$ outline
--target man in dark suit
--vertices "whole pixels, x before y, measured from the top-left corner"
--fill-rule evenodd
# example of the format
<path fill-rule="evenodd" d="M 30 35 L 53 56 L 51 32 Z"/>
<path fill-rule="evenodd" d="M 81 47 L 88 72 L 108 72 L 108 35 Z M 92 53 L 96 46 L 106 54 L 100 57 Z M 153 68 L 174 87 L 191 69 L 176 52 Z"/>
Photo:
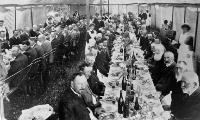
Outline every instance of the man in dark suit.
<path fill-rule="evenodd" d="M 48 64 L 49 63 L 53 63 L 54 57 L 52 51 L 51 53 L 52 49 L 52 46 L 50 41 L 46 40 L 45 36 L 42 34 L 38 36 L 38 40 L 40 44 L 41 42 L 41 46 L 44 52 L 44 54 L 48 54 L 49 52 L 49 56 L 48 56 L 45 58 Z"/>
<path fill-rule="evenodd" d="M 7 77 L 9 77 L 16 73 L 24 68 L 28 65 L 28 59 L 26 55 L 20 53 L 19 51 L 19 47 L 15 46 L 16 47 L 13 47 L 11 51 L 12 51 L 12 56 L 16 58 L 14 60 L 10 62 L 10 69 L 9 69 Z M 19 82 L 22 82 L 19 80 L 22 80 L 25 74 L 26 74 L 24 70 L 23 72 L 18 73 L 20 74 L 15 75 L 15 77 L 10 78 L 9 83 L 9 87 L 12 88 L 18 86 Z"/>
<path fill-rule="evenodd" d="M 63 58 L 65 50 L 65 48 L 64 43 L 63 45 L 65 38 L 64 40 L 64 36 L 61 31 L 61 27 L 59 26 L 58 26 L 55 28 L 56 32 L 55 30 L 56 35 L 54 41 L 56 44 L 56 49 L 55 53 L 54 60 L 58 62 L 61 62 Z"/>
<path fill-rule="evenodd" d="M 71 86 L 65 93 L 63 97 L 61 99 L 59 103 L 58 109 L 59 119 L 60 120 L 92 120 L 92 118 L 91 118 L 93 114 L 90 109 L 88 109 L 86 104 L 85 103 L 84 99 L 82 98 L 81 94 L 85 89 L 87 86 L 87 80 L 83 74 L 79 73 L 75 73 L 72 77 Z"/>
<path fill-rule="evenodd" d="M 30 35 L 29 37 L 29 28 L 27 27 L 25 27 L 22 34 L 20 36 L 21 41 L 25 41 L 29 39 Z"/>
<path fill-rule="evenodd" d="M 23 55 L 24 53 L 28 58 L 28 64 L 30 64 L 38 57 L 37 52 L 35 49 L 30 46 L 30 42 L 27 40 L 28 41 L 23 41 L 22 44 L 22 50 L 24 51 Z M 36 76 L 38 68 L 38 63 L 34 63 L 31 67 L 30 65 L 30 71 L 28 71 L 28 79 L 26 84 L 26 88 L 24 89 L 26 89 L 26 93 L 30 95 L 32 92 L 32 85 L 31 85 L 34 80 L 34 79 Z"/>
<path fill-rule="evenodd" d="M 11 49 L 13 45 L 17 45 L 21 44 L 21 40 L 18 36 L 19 34 L 18 30 L 14 30 L 13 33 L 13 37 L 11 37 L 9 41 L 10 43 L 10 47 Z"/>
<path fill-rule="evenodd" d="M 33 37 L 35 38 L 30 38 L 29 40 L 30 46 L 36 50 L 37 54 L 37 56 L 38 58 L 43 56 L 44 55 L 44 51 L 42 47 L 41 46 L 37 44 L 37 38 Z"/>
<path fill-rule="evenodd" d="M 110 68 L 109 63 L 111 59 L 109 56 L 109 54 L 106 48 L 103 47 L 103 43 L 101 41 L 98 46 L 99 46 L 99 52 L 98 52 L 96 57 L 95 60 L 93 67 L 94 70 L 97 75 L 97 70 L 102 74 L 107 77 L 108 77 L 109 70 Z"/>
<path fill-rule="evenodd" d="M 38 57 L 37 52 L 35 49 L 31 48 L 30 43 L 27 39 L 27 41 L 23 41 L 22 44 L 22 49 L 21 47 L 22 51 L 24 51 L 23 55 L 24 53 L 28 58 L 28 62 L 29 64 Z"/>
<path fill-rule="evenodd" d="M 38 37 L 39 33 L 38 30 L 38 26 L 37 25 L 33 25 L 33 27 L 29 32 L 30 37 Z"/>
<path fill-rule="evenodd" d="M 164 68 L 163 72 L 161 73 L 163 73 L 161 77 L 156 86 L 156 89 L 161 92 L 161 95 L 164 96 L 168 94 L 169 94 L 169 92 L 173 89 L 175 84 L 176 84 L 177 81 L 175 76 L 176 64 L 174 61 L 174 54 L 171 52 L 165 52 L 164 57 L 164 63 L 165 61 L 166 68 Z"/>
<path fill-rule="evenodd" d="M 199 120 L 200 116 L 200 93 L 199 80 L 198 76 L 195 72 L 187 71 L 185 73 L 184 71 L 182 78 L 180 82 L 181 82 L 181 87 L 184 94 L 186 94 L 185 100 L 183 104 L 179 106 L 179 108 L 176 114 L 174 114 L 177 120 Z"/>

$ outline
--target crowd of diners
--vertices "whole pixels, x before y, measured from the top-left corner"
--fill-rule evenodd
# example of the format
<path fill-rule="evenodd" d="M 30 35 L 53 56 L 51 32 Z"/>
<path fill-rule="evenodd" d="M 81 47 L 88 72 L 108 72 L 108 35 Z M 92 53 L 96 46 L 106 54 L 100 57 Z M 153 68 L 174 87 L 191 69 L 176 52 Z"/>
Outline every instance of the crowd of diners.
<path fill-rule="evenodd" d="M 149 14 L 143 12 L 137 17 L 129 11 L 129 14 L 117 15 L 112 15 L 104 14 L 101 17 L 98 13 L 91 17 L 89 28 L 86 35 L 85 61 L 80 66 L 81 69 L 76 73 L 75 73 L 71 79 L 71 86 L 60 100 L 59 109 L 58 111 L 60 119 L 65 120 L 71 119 L 72 120 L 94 120 L 104 111 L 101 107 L 101 105 L 98 101 L 104 94 L 105 87 L 104 80 L 108 79 L 109 68 L 110 70 L 113 42 L 116 39 L 123 39 L 127 45 L 133 42 L 137 41 L 144 52 L 144 56 L 148 63 L 150 73 L 156 89 L 160 94 L 160 100 L 162 101 L 165 96 L 170 95 L 172 100 L 171 105 L 163 106 L 164 110 L 171 110 L 171 119 L 178 120 L 198 120 L 200 117 L 200 99 L 199 92 L 200 92 L 198 75 L 194 72 L 194 65 L 193 38 L 190 32 L 191 27 L 187 24 L 183 24 L 181 27 L 183 31 L 178 41 L 175 40 L 175 32 L 171 30 L 171 26 L 166 19 L 161 29 L 167 33 L 163 35 L 161 31 L 158 31 L 152 28 L 147 22 Z M 84 98 L 82 100 L 80 96 Z"/>
<path fill-rule="evenodd" d="M 9 36 L 7 28 L 3 25 L 5 21 L 1 20 L 0 23 L 0 27 L 1 59 L 1 75 L 0 79 L 8 82 L 10 89 L 18 88 L 25 92 L 28 96 L 33 94 L 32 82 L 36 81 L 44 87 L 48 81 L 46 77 L 47 74 L 52 65 L 71 61 L 78 59 L 83 59 L 84 56 L 80 56 L 84 48 L 85 35 L 87 22 L 84 16 L 72 16 L 67 19 L 61 18 L 60 21 L 56 20 L 54 15 L 49 16 L 44 24 L 35 25 L 31 28 L 27 27 L 20 29 L 13 30 L 13 36 Z M 37 80 L 36 76 L 42 74 L 44 80 Z"/>
<path fill-rule="evenodd" d="M 62 62 L 64 58 L 70 61 L 72 56 L 80 57 L 81 53 L 85 51 L 85 61 L 80 64 L 78 72 L 74 73 L 71 78 L 71 86 L 60 99 L 57 111 L 60 120 L 96 120 L 101 113 L 104 112 L 99 101 L 104 94 L 105 88 L 103 81 L 108 75 L 109 72 L 112 52 L 113 42 L 116 38 L 124 39 L 128 45 L 132 42 L 137 41 L 144 52 L 145 59 L 148 61 L 149 68 L 155 87 L 160 93 L 160 99 L 162 100 L 166 95 L 170 94 L 172 99 L 171 105 L 167 107 L 171 110 L 173 120 L 185 119 L 190 120 L 198 120 L 200 117 L 200 96 L 199 79 L 194 70 L 194 65 L 193 38 L 190 32 L 191 27 L 187 24 L 183 24 L 181 27 L 183 31 L 178 41 L 174 43 L 174 36 L 169 38 L 167 34 L 166 35 L 160 34 L 161 32 L 153 29 L 149 23 L 151 16 L 147 9 L 146 13 L 142 11 L 137 18 L 133 13 L 131 13 L 120 15 L 115 15 L 103 14 L 102 16 L 97 13 L 93 16 L 91 16 L 89 28 L 87 28 L 87 22 L 84 16 L 80 16 L 76 11 L 73 16 L 66 19 L 61 17 L 60 21 L 55 21 L 53 16 L 48 17 L 44 25 L 35 25 L 30 29 L 27 27 L 13 31 L 13 36 L 9 38 L 6 27 L 3 26 L 3 21 L 0 21 L 1 49 L 5 54 L 8 48 L 11 52 L 13 58 L 10 62 L 9 67 L 7 67 L 7 77 L 11 76 L 33 62 L 37 58 L 43 58 L 44 54 L 49 52 L 49 56 L 38 66 L 43 70 L 53 63 L 58 62 Z M 24 74 L 23 72 L 8 82 L 10 88 L 15 87 Z M 25 81 L 21 86 L 27 94 L 31 94 L 31 88 L 30 81 Z M 163 26 L 164 31 L 170 30 L 170 26 L 166 20 Z M 34 67 L 31 67 L 29 77 L 32 78 L 35 76 Z M 54 54 L 50 52 L 54 49 L 55 49 Z M 81 48 L 85 45 L 85 49 Z"/>

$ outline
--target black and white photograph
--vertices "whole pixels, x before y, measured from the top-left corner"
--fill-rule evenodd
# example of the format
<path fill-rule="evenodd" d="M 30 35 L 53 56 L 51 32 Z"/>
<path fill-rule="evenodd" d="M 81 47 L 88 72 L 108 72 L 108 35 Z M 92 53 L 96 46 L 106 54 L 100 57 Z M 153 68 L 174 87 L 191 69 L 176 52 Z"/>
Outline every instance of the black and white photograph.
<path fill-rule="evenodd" d="M 200 0 L 0 0 L 0 120 L 200 120 L 200 10 Z"/>

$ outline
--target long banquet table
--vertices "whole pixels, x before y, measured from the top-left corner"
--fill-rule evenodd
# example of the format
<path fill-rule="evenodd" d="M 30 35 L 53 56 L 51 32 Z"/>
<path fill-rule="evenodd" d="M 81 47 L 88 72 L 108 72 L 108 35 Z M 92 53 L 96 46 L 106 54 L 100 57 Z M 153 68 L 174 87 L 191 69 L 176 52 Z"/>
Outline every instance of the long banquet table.
<path fill-rule="evenodd" d="M 114 40 L 114 47 L 112 53 L 112 65 L 110 66 L 110 70 L 108 78 L 107 78 L 102 81 L 106 86 L 105 94 L 102 100 L 101 99 L 102 106 L 105 110 L 106 111 L 105 116 L 109 114 L 111 114 L 115 117 L 111 118 L 114 120 L 167 120 L 171 117 L 170 116 L 169 112 L 165 112 L 162 107 L 162 105 L 159 99 L 159 92 L 157 92 L 154 85 L 149 72 L 145 60 L 143 56 L 143 51 L 142 51 L 137 43 L 130 45 L 130 49 L 129 52 L 130 54 L 134 52 L 134 54 L 137 60 L 134 64 L 141 69 L 137 69 L 137 75 L 135 80 L 130 80 L 133 84 L 135 89 L 140 91 L 140 94 L 139 103 L 142 109 L 135 115 L 131 115 L 130 114 L 128 118 L 123 118 L 123 115 L 119 114 L 118 112 L 118 108 L 117 99 L 119 98 L 120 94 L 121 86 L 123 77 L 119 77 L 127 73 L 126 72 L 126 65 L 130 63 L 128 61 L 124 61 L 124 52 L 120 52 L 120 48 L 124 48 L 124 43 L 121 38 Z M 127 91 L 123 91 L 123 97 L 125 101 L 126 92 Z M 102 117 L 102 120 L 106 119 Z M 108 99 L 112 98 L 112 100 Z"/>

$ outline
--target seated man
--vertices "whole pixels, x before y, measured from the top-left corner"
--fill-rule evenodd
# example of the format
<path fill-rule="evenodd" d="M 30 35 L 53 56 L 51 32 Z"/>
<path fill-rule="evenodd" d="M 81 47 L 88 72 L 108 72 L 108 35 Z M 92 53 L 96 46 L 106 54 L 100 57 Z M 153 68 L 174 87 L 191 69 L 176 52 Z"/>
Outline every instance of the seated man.
<path fill-rule="evenodd" d="M 104 47 L 102 42 L 101 41 L 98 45 L 99 49 L 99 53 L 98 51 L 93 67 L 93 68 L 96 74 L 98 75 L 99 79 L 103 81 L 103 77 L 101 76 L 105 76 L 108 77 L 108 75 L 110 68 L 109 64 L 110 60 L 109 54 L 107 50 Z"/>
<path fill-rule="evenodd" d="M 92 68 L 88 63 L 84 62 L 79 66 L 79 70 L 84 73 L 86 77 L 90 88 L 91 88 L 92 92 L 98 96 L 102 96 L 104 95 L 105 87 L 104 83 L 100 82 L 98 77 L 97 76 L 94 72 L 93 70 L 92 72 Z"/>
<path fill-rule="evenodd" d="M 171 52 L 165 52 L 164 57 L 164 62 L 166 66 L 165 70 L 164 68 L 161 77 L 158 82 L 156 86 L 156 89 L 161 92 L 161 95 L 164 96 L 168 94 L 169 94 L 169 92 L 174 88 L 174 84 L 175 86 L 177 79 L 176 81 L 175 73 L 176 63 L 174 61 L 174 54 Z"/>
<path fill-rule="evenodd" d="M 200 116 L 200 92 L 199 83 L 199 79 L 196 73 L 189 71 L 187 71 L 183 73 L 183 76 L 181 82 L 181 86 L 183 93 L 187 94 L 187 96 L 185 100 L 184 104 L 182 104 L 179 108 L 177 112 L 177 114 L 174 114 L 177 120 L 199 120 Z"/>
<path fill-rule="evenodd" d="M 23 41 L 22 43 L 21 50 L 25 52 L 24 53 L 28 58 L 28 62 L 29 64 L 38 57 L 37 52 L 35 49 L 30 46 L 30 42 L 27 40 L 28 41 Z"/>
<path fill-rule="evenodd" d="M 179 61 L 176 66 L 176 71 L 175 73 L 177 82 L 176 83 L 174 86 L 173 90 L 172 88 L 171 100 L 172 98 L 170 109 L 171 109 L 171 113 L 174 115 L 177 115 L 179 112 L 180 106 L 182 106 L 184 102 L 185 96 L 185 95 L 182 90 L 181 87 L 181 80 L 183 75 L 187 70 L 187 63 L 183 61 Z"/>
<path fill-rule="evenodd" d="M 13 75 L 24 68 L 28 65 L 28 59 L 26 55 L 20 53 L 19 47 L 15 46 L 11 49 L 12 53 L 12 56 L 16 58 L 14 60 L 10 62 L 10 68 L 8 72 L 8 75 L 7 76 L 9 77 Z M 14 76 L 16 77 L 11 77 L 9 81 L 9 87 L 12 88 L 18 86 L 18 83 L 21 82 L 21 81 L 26 73 L 27 72 L 23 71 L 18 74 Z"/>
<path fill-rule="evenodd" d="M 75 73 L 72 77 L 71 86 L 65 93 L 63 97 L 61 99 L 59 103 L 58 111 L 59 117 L 60 120 L 97 120 L 93 115 L 93 114 L 89 108 L 88 109 L 86 104 L 81 94 L 86 88 L 87 86 L 87 80 L 85 76 L 83 74 L 79 73 Z"/>
<path fill-rule="evenodd" d="M 21 44 L 21 39 L 19 37 L 19 31 L 18 30 L 14 30 L 13 33 L 13 37 L 11 37 L 9 41 L 10 43 L 10 48 L 12 48 L 12 46 Z"/>
<path fill-rule="evenodd" d="M 153 78 L 154 85 L 156 85 L 160 79 L 162 74 L 162 72 L 161 74 L 162 71 L 165 67 L 164 60 L 164 56 L 163 58 L 165 50 L 164 46 L 160 44 L 156 44 L 154 47 L 155 50 L 154 53 L 153 57 L 148 61 L 150 61 L 149 70 L 151 74 L 152 80 Z"/>

